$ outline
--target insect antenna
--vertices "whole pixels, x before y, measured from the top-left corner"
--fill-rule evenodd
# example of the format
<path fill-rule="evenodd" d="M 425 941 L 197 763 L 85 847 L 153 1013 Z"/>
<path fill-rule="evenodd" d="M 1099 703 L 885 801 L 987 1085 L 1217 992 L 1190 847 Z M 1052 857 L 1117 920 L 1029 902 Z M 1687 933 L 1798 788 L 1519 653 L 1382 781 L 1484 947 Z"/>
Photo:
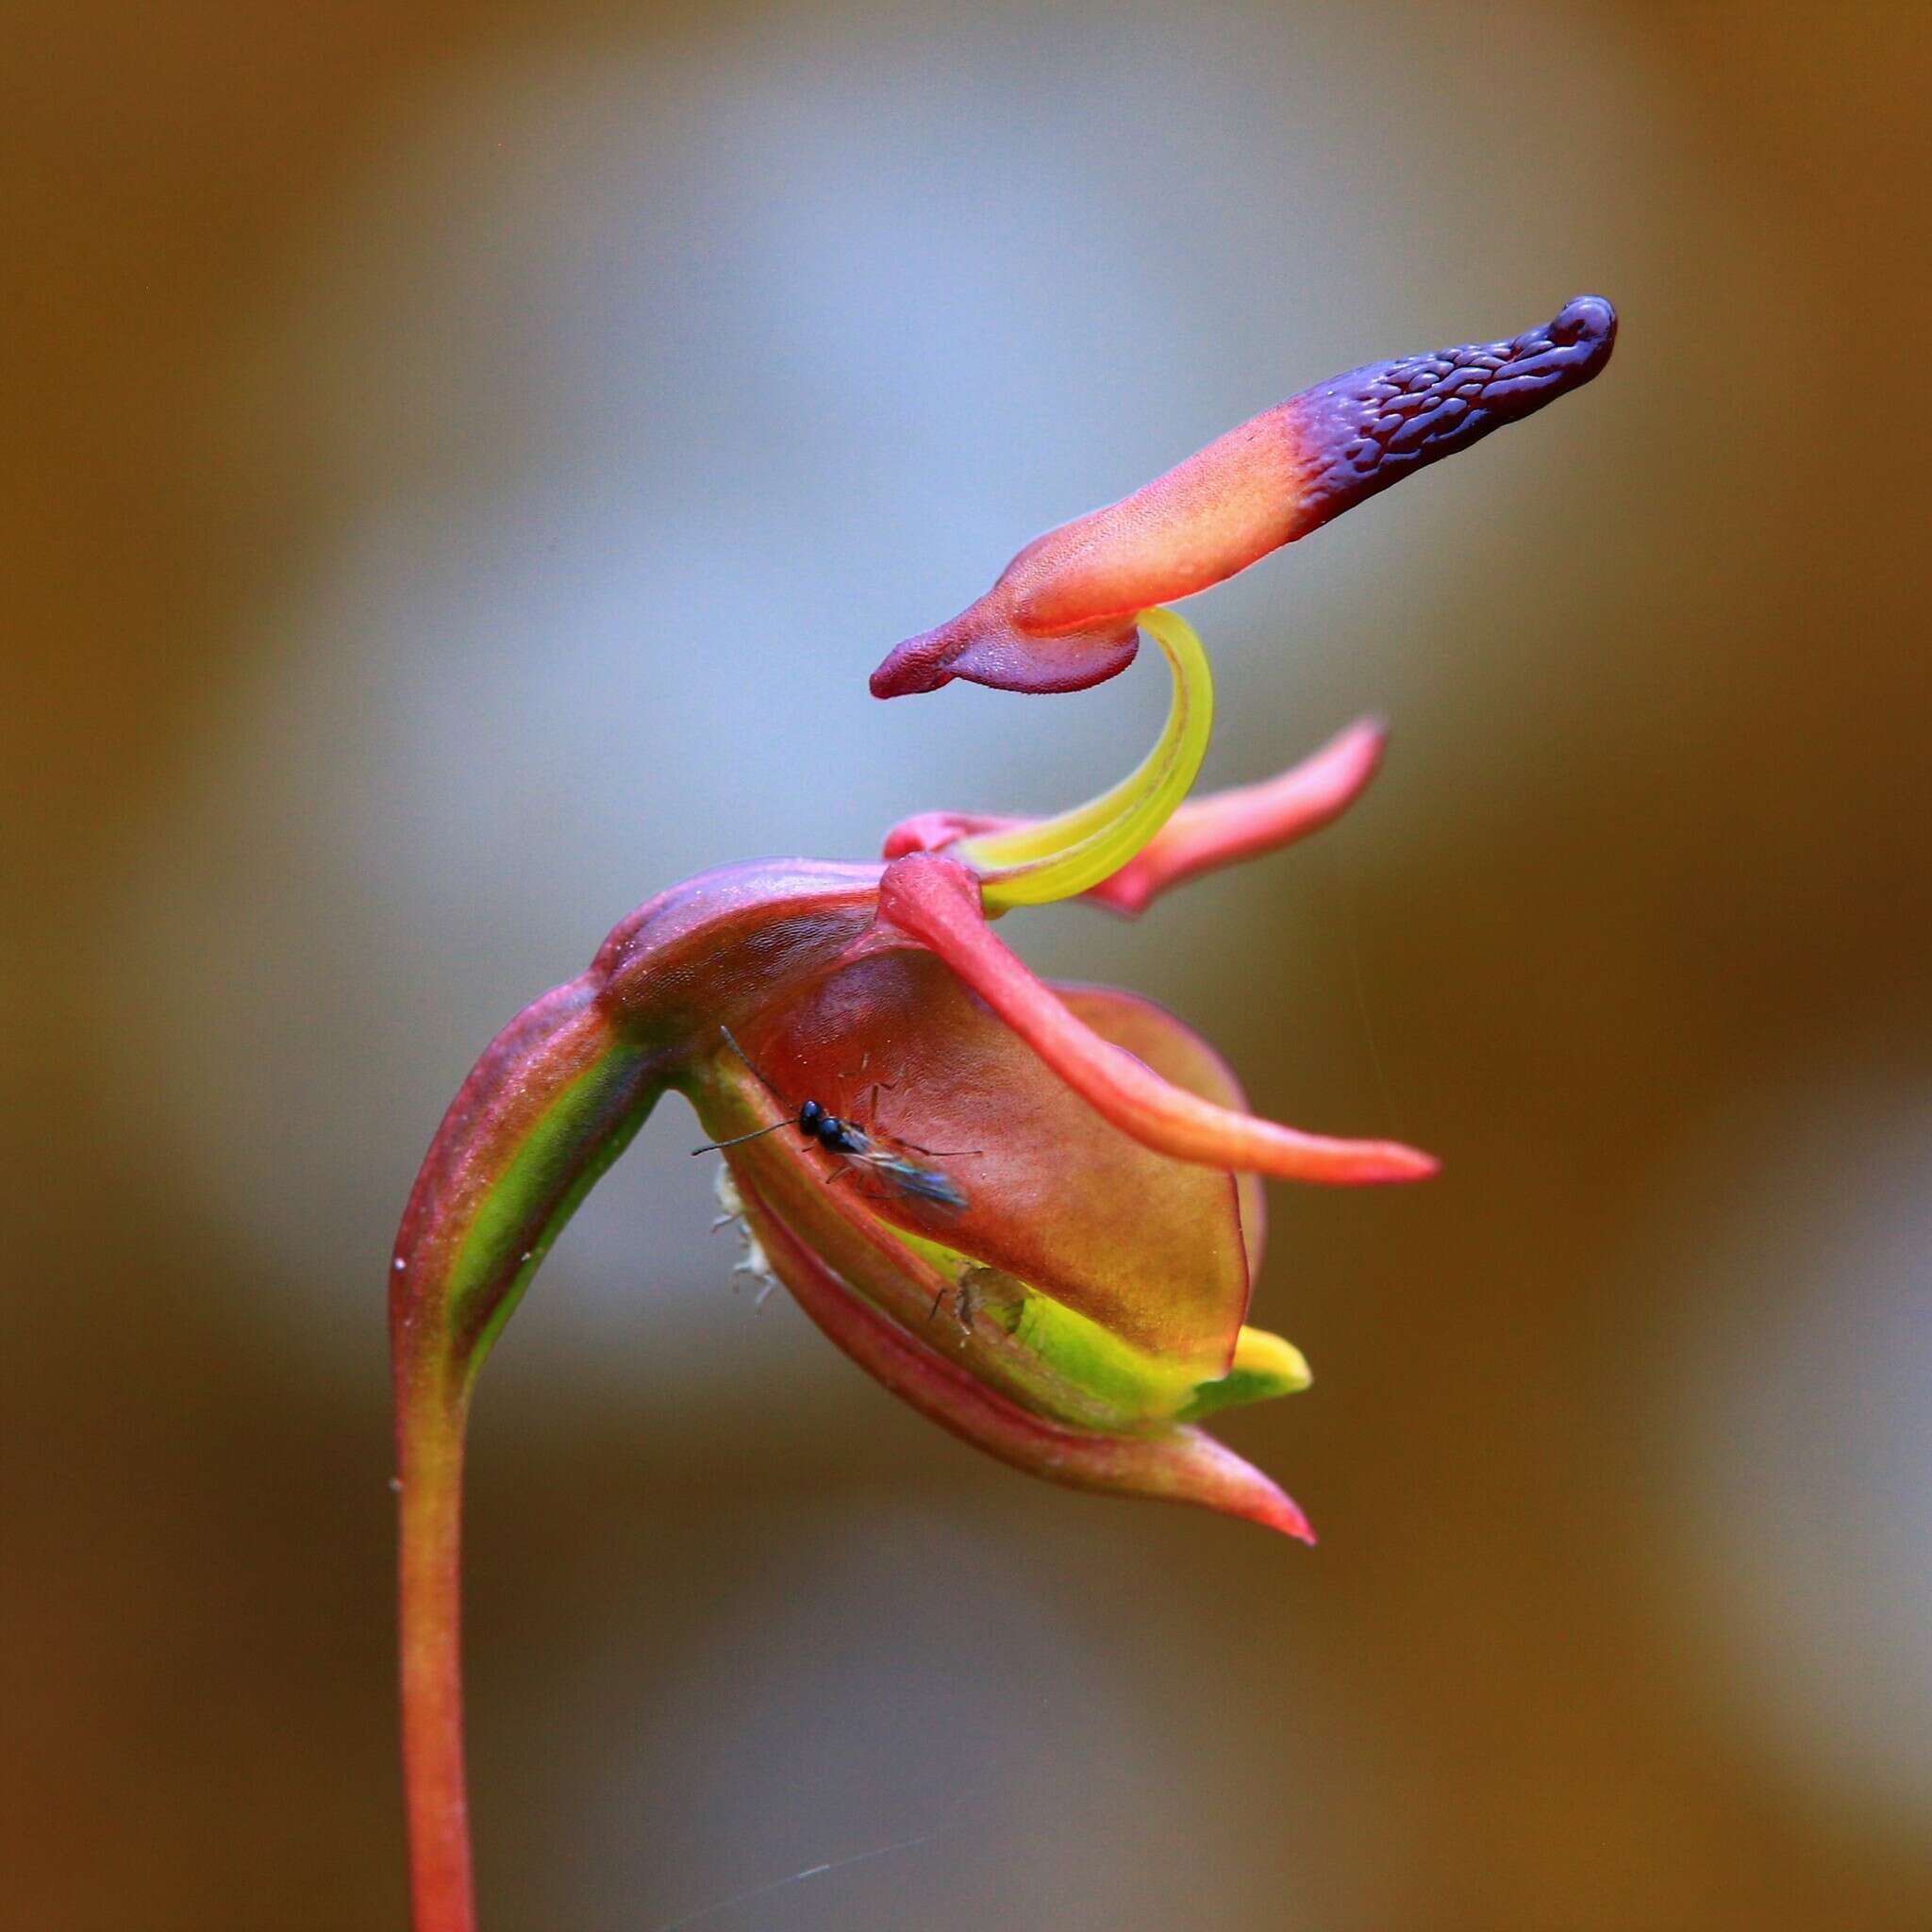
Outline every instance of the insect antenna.
<path fill-rule="evenodd" d="M 795 1124 L 790 1118 L 749 1132 L 716 1142 L 707 1143 L 691 1150 L 693 1156 L 732 1146 Z"/>
<path fill-rule="evenodd" d="M 732 1050 L 781 1108 L 786 1106 L 783 1098 L 766 1078 L 739 1043 L 727 1025 L 721 1023 L 720 1031 Z M 786 1119 L 739 1136 L 704 1145 L 691 1150 L 693 1156 L 735 1145 L 796 1124 L 789 1114 Z"/>
<path fill-rule="evenodd" d="M 720 1027 L 721 1034 L 736 1055 L 766 1090 L 782 1107 L 786 1105 L 782 1097 L 745 1052 L 727 1025 L 721 1023 Z"/>

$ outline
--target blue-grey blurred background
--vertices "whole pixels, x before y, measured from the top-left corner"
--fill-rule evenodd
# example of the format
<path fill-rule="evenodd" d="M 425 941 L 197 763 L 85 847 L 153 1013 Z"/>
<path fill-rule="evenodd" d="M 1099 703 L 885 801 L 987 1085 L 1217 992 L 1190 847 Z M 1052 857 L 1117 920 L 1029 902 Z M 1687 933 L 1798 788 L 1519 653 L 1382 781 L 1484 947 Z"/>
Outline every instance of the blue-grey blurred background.
<path fill-rule="evenodd" d="M 1932 1924 L 1932 863 L 1922 401 L 1927 14 L 1920 7 L 771 7 L 403 0 L 315 8 L 23 5 L 0 35 L 10 394 L 0 474 L 7 602 L 5 1002 L 8 1391 L 0 1412 L 0 1923 L 28 1928 L 392 1927 L 404 1916 L 392 1714 L 384 1254 L 422 1146 L 478 1048 L 640 899 L 704 866 L 761 851 L 858 857 L 918 808 L 1049 808 L 1110 781 L 1153 734 L 1164 698 L 1155 668 L 1055 704 L 956 688 L 881 708 L 864 676 L 888 645 L 961 607 L 1030 534 L 1123 492 L 1280 396 L 1367 358 L 1517 331 L 1585 290 L 1620 303 L 1624 341 L 1600 383 L 1195 603 L 1224 708 L 1209 779 L 1262 776 L 1369 709 L 1394 722 L 1391 765 L 1352 817 L 1305 849 L 1196 886 L 1131 928 L 1074 908 L 1013 923 L 1039 966 L 1140 987 L 1208 1029 L 1272 1115 L 1440 1151 L 1439 1184 L 1354 1196 L 1281 1190 L 1256 1317 L 1307 1349 L 1316 1387 L 1224 1430 L 1304 1501 L 1324 1537 L 1313 1554 L 1208 1516 L 1057 1492 L 974 1457 L 858 1377 L 786 1303 L 735 1298 L 688 1118 L 669 1105 L 580 1216 L 490 1367 L 476 1422 L 470 1565 L 471 1721 L 481 1890 L 492 1928 L 1907 1928 Z"/>

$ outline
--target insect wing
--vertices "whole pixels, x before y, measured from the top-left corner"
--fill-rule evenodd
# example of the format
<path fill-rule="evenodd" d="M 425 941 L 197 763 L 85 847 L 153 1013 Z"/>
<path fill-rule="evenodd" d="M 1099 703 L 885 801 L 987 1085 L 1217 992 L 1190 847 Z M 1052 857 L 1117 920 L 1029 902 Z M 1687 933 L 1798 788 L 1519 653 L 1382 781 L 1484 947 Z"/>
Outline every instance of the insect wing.
<path fill-rule="evenodd" d="M 900 1191 L 913 1198 L 956 1209 L 964 1209 L 968 1204 L 965 1193 L 942 1173 L 919 1166 L 897 1156 L 875 1152 L 863 1157 Z"/>

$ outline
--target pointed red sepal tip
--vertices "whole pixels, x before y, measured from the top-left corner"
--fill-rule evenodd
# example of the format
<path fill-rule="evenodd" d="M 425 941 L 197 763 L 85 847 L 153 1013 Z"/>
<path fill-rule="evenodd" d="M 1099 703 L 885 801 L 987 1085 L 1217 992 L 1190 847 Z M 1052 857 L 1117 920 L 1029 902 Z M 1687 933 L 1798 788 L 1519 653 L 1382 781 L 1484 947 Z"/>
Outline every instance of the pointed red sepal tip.
<path fill-rule="evenodd" d="M 1134 613 L 1181 599 L 1222 582 L 1412 473 L 1462 450 L 1591 380 L 1609 360 L 1618 331 L 1615 309 L 1601 296 L 1573 297 L 1551 321 L 1509 338 L 1373 362 L 1321 382 L 1241 425 L 1124 499 L 1045 533 L 1014 557 L 990 591 L 949 623 L 897 645 L 873 676 L 872 690 L 881 697 L 935 690 L 954 677 L 1021 691 L 1074 691 L 1117 674 L 1134 656 Z"/>
<path fill-rule="evenodd" d="M 775 1274 L 809 1318 L 844 1354 L 909 1406 L 962 1440 L 1015 1468 L 1068 1487 L 1107 1493 L 1188 1503 L 1271 1528 L 1309 1545 L 1316 1540 L 1305 1513 L 1276 1484 L 1200 1428 L 1181 1424 L 1156 1434 L 1111 1434 L 1068 1427 L 1028 1410 L 969 1374 L 854 1294 L 755 1191 L 745 1194 L 746 1215 Z"/>
<path fill-rule="evenodd" d="M 880 879 L 881 918 L 937 955 L 1073 1089 L 1122 1131 L 1156 1151 L 1202 1165 L 1329 1185 L 1368 1185 L 1425 1179 L 1439 1171 L 1434 1158 L 1396 1142 L 1353 1141 L 1306 1133 L 1217 1105 L 1171 1084 L 1091 1030 L 997 938 L 984 918 L 976 877 L 956 859 L 918 852 L 891 863 Z"/>
<path fill-rule="evenodd" d="M 1086 896 L 1126 917 L 1135 917 L 1173 886 L 1293 843 L 1332 823 L 1360 795 L 1381 766 L 1389 733 L 1383 720 L 1372 717 L 1357 721 L 1308 758 L 1272 779 L 1186 802 L 1143 851 Z"/>

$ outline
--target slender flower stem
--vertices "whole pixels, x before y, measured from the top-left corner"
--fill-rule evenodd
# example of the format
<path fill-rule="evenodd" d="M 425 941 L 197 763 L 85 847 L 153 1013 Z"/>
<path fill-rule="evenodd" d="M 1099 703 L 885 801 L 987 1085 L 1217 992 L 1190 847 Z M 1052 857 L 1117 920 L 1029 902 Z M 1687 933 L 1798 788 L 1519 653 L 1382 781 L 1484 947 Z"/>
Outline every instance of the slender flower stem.
<path fill-rule="evenodd" d="M 597 967 L 529 1006 L 490 1044 L 447 1112 L 419 1173 L 398 1233 L 389 1275 L 400 1522 L 399 1630 L 403 1748 L 415 1932 L 473 1932 L 475 1917 L 463 1754 L 459 1557 L 463 1440 L 471 1390 L 494 1340 L 579 1201 L 638 1130 L 661 1085 L 648 1054 L 618 1025 L 605 998 L 607 973 Z"/>
<path fill-rule="evenodd" d="M 466 1389 L 448 1390 L 435 1374 L 411 1378 L 408 1365 L 399 1364 L 400 1661 L 403 1748 L 414 1932 L 474 1932 L 475 1917 L 464 1756 L 460 1639 L 460 1513 Z"/>

